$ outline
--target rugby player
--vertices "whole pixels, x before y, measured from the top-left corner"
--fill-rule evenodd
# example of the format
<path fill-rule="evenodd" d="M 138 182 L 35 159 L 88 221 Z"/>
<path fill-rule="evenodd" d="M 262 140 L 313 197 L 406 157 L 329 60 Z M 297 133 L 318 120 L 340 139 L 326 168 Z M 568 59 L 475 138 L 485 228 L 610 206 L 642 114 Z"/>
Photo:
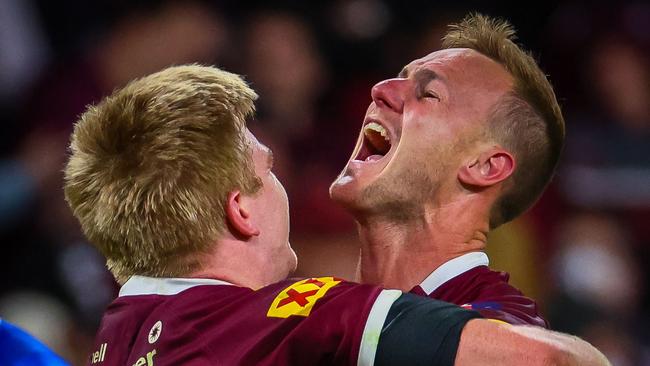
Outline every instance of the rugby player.
<path fill-rule="evenodd" d="M 285 279 L 296 267 L 296 257 L 288 241 L 289 227 L 287 195 L 272 173 L 272 153 L 249 132 L 244 121 L 253 113 L 256 94 L 237 76 L 214 68 L 192 65 L 173 67 L 131 82 L 94 106 L 90 106 L 75 125 L 70 147 L 71 155 L 65 169 L 65 195 L 86 236 L 106 257 L 108 267 L 122 286 L 117 299 L 106 309 L 88 365 L 369 365 L 436 365 L 607 364 L 600 353 L 584 341 L 537 328 L 508 326 L 478 318 L 480 314 L 453 305 L 372 285 L 360 285 L 332 277 Z"/>
<path fill-rule="evenodd" d="M 564 121 L 551 85 L 533 58 L 514 43 L 514 29 L 506 22 L 472 13 L 457 25 L 452 25 L 444 38 L 443 49 L 411 62 L 396 77 L 376 84 L 371 91 L 372 100 L 364 120 L 358 142 L 349 161 L 330 189 L 331 197 L 348 209 L 356 218 L 362 243 L 358 279 L 363 283 L 377 284 L 435 298 L 478 310 L 483 316 L 515 324 L 548 325 L 539 314 L 535 303 L 509 284 L 507 274 L 490 270 L 485 248 L 489 231 L 515 218 L 535 202 L 553 175 L 564 141 Z"/>

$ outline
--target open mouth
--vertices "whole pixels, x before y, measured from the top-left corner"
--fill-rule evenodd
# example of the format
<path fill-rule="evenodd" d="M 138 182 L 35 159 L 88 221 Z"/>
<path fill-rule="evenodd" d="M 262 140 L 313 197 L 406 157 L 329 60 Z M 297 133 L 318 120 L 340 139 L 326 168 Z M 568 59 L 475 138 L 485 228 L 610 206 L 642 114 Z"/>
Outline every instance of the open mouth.
<path fill-rule="evenodd" d="M 379 160 L 385 156 L 389 152 L 392 145 L 387 130 L 381 125 L 375 122 L 370 122 L 363 127 L 363 139 L 361 148 L 355 160 L 365 161 L 367 162 Z"/>

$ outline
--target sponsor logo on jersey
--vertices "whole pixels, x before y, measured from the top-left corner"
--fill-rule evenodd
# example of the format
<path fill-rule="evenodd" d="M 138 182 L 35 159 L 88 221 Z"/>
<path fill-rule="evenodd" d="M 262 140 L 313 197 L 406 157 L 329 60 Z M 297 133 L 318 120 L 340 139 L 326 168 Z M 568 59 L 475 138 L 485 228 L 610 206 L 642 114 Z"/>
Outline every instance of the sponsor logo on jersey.
<path fill-rule="evenodd" d="M 469 303 L 461 305 L 462 308 L 473 310 L 500 310 L 502 307 L 501 303 L 497 302 L 476 302 L 474 303 Z"/>
<path fill-rule="evenodd" d="M 152 327 L 149 333 L 148 334 L 148 341 L 151 345 L 152 344 L 156 342 L 160 336 L 162 332 L 162 321 L 158 320 Z"/>
<path fill-rule="evenodd" d="M 272 303 L 267 313 L 267 317 L 287 318 L 290 316 L 308 316 L 316 302 L 326 294 L 328 290 L 343 281 L 333 277 L 320 277 L 318 278 L 310 278 L 296 282 L 283 290 L 276 297 Z"/>
<path fill-rule="evenodd" d="M 103 362 L 105 358 L 107 346 L 107 343 L 104 343 L 100 344 L 99 349 L 92 354 L 90 359 L 90 363 L 93 364 Z"/>
<path fill-rule="evenodd" d="M 138 358 L 132 365 L 133 366 L 154 366 L 154 357 L 157 353 L 156 349 L 153 349 L 153 350 L 149 352 L 144 356 Z"/>

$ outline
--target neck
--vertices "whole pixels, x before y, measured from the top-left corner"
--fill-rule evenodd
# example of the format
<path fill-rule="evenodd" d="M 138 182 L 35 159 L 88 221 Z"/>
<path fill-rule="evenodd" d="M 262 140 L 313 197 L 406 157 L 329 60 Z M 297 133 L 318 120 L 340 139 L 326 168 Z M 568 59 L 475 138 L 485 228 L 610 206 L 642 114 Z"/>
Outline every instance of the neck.
<path fill-rule="evenodd" d="M 486 246 L 488 226 L 487 214 L 465 201 L 434 208 L 425 209 L 420 217 L 400 222 L 384 217 L 371 217 L 358 220 L 361 243 L 361 254 L 358 267 L 358 280 L 363 283 L 380 284 L 385 287 L 408 291 L 420 283 L 432 272 L 447 261 L 467 253 L 482 250 Z"/>
<path fill-rule="evenodd" d="M 243 275 L 227 270 L 221 269 L 203 268 L 199 269 L 199 270 L 191 272 L 188 276 L 190 278 L 203 278 L 214 279 L 223 281 L 231 283 L 235 285 L 243 287 L 247 287 L 255 289 L 257 288 L 264 287 L 254 277 L 246 276 L 241 276 Z"/>
<path fill-rule="evenodd" d="M 274 269 L 269 267 L 263 251 L 255 245 L 249 243 L 236 240 L 225 239 L 215 244 L 212 250 L 201 257 L 199 269 L 192 272 L 187 276 L 191 278 L 206 278 L 222 280 L 239 286 L 257 289 L 283 279 L 287 274 L 274 276 Z"/>

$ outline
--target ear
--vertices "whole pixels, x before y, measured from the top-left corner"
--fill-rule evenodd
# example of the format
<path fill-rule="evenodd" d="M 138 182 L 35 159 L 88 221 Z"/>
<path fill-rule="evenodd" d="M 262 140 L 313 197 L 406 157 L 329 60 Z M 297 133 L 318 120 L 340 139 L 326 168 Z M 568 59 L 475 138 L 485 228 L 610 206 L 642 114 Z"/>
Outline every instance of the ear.
<path fill-rule="evenodd" d="M 515 169 L 515 159 L 509 152 L 499 147 L 494 147 L 485 151 L 473 160 L 462 166 L 459 172 L 458 177 L 460 181 L 463 185 L 485 188 L 492 186 L 505 180 L 512 175 Z"/>
<path fill-rule="evenodd" d="M 234 232 L 236 234 L 249 238 L 260 234 L 259 230 L 251 219 L 250 213 L 243 203 L 245 198 L 240 191 L 233 191 L 228 194 L 228 196 L 225 208 L 226 216 L 229 226 Z"/>

